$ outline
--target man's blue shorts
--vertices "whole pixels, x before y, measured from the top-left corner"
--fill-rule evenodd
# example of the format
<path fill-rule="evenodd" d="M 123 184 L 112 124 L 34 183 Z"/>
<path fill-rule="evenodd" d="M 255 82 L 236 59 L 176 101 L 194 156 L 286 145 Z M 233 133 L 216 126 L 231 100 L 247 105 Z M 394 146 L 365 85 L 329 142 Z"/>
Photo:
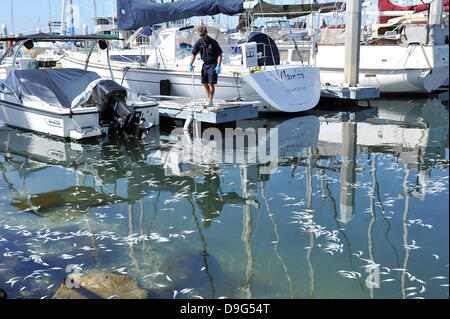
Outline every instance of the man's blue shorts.
<path fill-rule="evenodd" d="M 202 71 L 202 84 L 217 84 L 218 78 L 218 76 L 215 71 L 217 64 L 203 64 Z"/>

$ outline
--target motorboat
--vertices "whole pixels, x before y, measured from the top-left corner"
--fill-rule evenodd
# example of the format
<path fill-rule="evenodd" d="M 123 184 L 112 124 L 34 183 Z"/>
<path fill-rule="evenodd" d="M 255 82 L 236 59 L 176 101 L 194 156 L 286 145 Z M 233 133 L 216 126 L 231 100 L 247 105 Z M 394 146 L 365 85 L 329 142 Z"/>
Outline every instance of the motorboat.
<path fill-rule="evenodd" d="M 16 58 L 23 47 L 30 51 L 36 42 L 45 42 L 70 41 L 76 43 L 82 41 L 92 43 L 92 50 L 98 45 L 101 50 L 109 51 L 107 38 L 99 36 L 62 36 L 42 33 L 11 38 L 2 38 L 1 41 L 14 41 L 15 43 L 3 56 L 2 61 L 8 53 L 13 53 L 11 68 L 6 78 L 0 80 L 0 119 L 7 125 L 54 136 L 76 140 L 121 132 L 128 134 L 135 134 L 159 124 L 158 102 L 147 96 L 141 96 L 110 79 L 102 78 L 99 74 L 87 70 L 89 59 L 88 55 L 85 69 L 63 68 L 48 68 L 16 69 Z"/>
<path fill-rule="evenodd" d="M 269 36 L 261 33 L 249 34 L 245 45 L 253 43 L 257 46 L 251 51 L 247 45 L 240 53 L 228 43 L 218 26 L 208 25 L 208 36 L 218 41 L 224 52 L 223 57 L 222 70 L 216 88 L 215 98 L 225 100 L 253 101 L 258 100 L 262 102 L 259 108 L 260 112 L 300 112 L 316 107 L 320 98 L 320 76 L 318 67 L 301 63 L 281 65 L 276 44 Z M 195 24 L 181 27 L 163 28 L 154 33 L 151 46 L 111 51 L 113 76 L 130 89 L 142 93 L 181 96 L 192 96 L 192 79 L 188 67 L 193 45 L 199 38 Z M 133 2 L 129 9 L 126 1 L 118 1 L 118 28 L 122 30 L 135 29 L 168 21 L 172 21 L 189 16 L 197 16 L 221 13 L 229 14 L 243 11 L 244 1 L 234 0 L 232 1 L 207 1 L 211 6 L 205 4 L 205 1 L 193 1 L 189 3 L 168 3 L 160 4 L 152 3 L 138 4 Z M 86 52 L 78 52 L 69 49 L 62 62 L 64 66 L 77 68 L 84 67 Z M 107 57 L 104 52 L 95 55 L 90 66 L 103 76 L 108 77 Z M 200 97 L 205 93 L 201 82 L 201 62 L 199 58 L 194 64 L 195 94 Z M 217 6 L 224 7 L 228 10 L 209 12 L 202 11 L 204 7 L 214 7 Z M 127 22 L 133 16 L 140 16 L 131 24 Z M 170 15 L 164 14 L 170 9 Z M 163 89 L 166 85 L 168 89 Z"/>

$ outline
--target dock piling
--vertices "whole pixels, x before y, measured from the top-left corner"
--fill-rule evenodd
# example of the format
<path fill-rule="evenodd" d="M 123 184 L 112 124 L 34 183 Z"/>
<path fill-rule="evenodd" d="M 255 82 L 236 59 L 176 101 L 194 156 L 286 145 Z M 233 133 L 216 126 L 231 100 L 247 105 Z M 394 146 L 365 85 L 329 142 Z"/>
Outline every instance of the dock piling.
<path fill-rule="evenodd" d="M 344 73 L 344 86 L 356 87 L 359 81 L 360 48 L 361 28 L 361 1 L 355 0 L 348 0 L 347 3 L 346 22 L 345 41 L 345 50 Z"/>

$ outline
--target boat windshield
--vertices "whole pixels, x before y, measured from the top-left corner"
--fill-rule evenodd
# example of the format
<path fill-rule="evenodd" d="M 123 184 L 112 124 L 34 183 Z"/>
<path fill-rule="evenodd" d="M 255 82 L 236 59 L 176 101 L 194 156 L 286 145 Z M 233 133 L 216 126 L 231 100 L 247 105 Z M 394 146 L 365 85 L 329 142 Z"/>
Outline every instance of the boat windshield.
<path fill-rule="evenodd" d="M 174 28 L 164 29 L 158 32 L 154 32 L 151 47 L 151 49 L 158 50 L 164 57 L 167 62 L 173 62 L 191 56 L 192 49 L 196 41 L 200 38 L 197 31 L 197 25 L 190 28 Z M 207 26 L 208 30 L 208 36 L 209 36 L 217 41 L 221 47 L 225 55 L 234 53 L 234 51 L 223 35 L 219 28 L 212 26 Z"/>

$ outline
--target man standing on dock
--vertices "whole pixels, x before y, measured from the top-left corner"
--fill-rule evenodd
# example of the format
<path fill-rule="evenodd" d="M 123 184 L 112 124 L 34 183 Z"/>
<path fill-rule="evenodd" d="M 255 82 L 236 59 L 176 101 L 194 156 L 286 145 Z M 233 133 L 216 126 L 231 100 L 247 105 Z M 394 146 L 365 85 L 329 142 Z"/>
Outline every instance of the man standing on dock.
<path fill-rule="evenodd" d="M 217 41 L 208 36 L 207 27 L 202 25 L 198 27 L 198 31 L 200 38 L 195 44 L 192 50 L 192 54 L 189 66 L 191 72 L 194 72 L 193 64 L 198 53 L 201 52 L 201 57 L 204 63 L 202 69 L 202 84 L 204 85 L 207 95 L 206 106 L 214 107 L 213 100 L 215 92 L 215 85 L 217 84 L 218 76 L 221 70 L 222 56 L 223 51 Z"/>

